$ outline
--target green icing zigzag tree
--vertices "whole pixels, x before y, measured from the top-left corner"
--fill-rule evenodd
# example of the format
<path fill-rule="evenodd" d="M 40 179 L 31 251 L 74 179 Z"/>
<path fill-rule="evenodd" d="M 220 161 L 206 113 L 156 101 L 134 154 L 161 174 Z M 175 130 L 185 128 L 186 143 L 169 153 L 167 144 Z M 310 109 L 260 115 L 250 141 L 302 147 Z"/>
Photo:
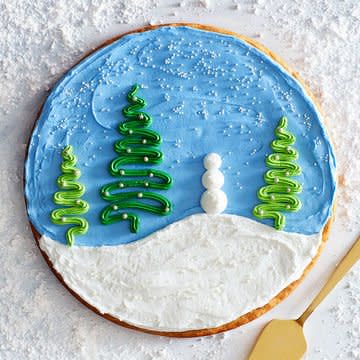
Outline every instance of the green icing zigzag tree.
<path fill-rule="evenodd" d="M 160 215 L 166 215 L 170 214 L 172 207 L 170 201 L 165 197 L 148 189 L 164 190 L 169 189 L 172 183 L 172 179 L 166 172 L 152 169 L 131 169 L 123 167 L 126 165 L 133 165 L 138 164 L 143 165 L 158 164 L 162 163 L 163 155 L 159 148 L 161 141 L 160 134 L 148 128 L 152 125 L 152 120 L 150 116 L 141 110 L 146 106 L 145 101 L 136 95 L 139 89 L 139 85 L 134 85 L 128 94 L 127 98 L 129 105 L 123 108 L 122 112 L 126 120 L 119 125 L 119 133 L 125 137 L 115 143 L 114 148 L 118 155 L 110 164 L 110 173 L 115 177 L 119 178 L 119 181 L 111 183 L 102 187 L 101 192 L 101 197 L 105 200 L 111 203 L 101 211 L 101 223 L 108 224 L 125 220 L 130 220 L 130 232 L 138 232 L 140 223 L 138 215 L 132 212 L 127 212 L 122 210 L 129 209 L 136 209 Z M 139 188 L 144 190 L 123 191 L 130 188 Z"/>
<path fill-rule="evenodd" d="M 264 179 L 268 186 L 261 187 L 257 194 L 262 203 L 256 206 L 253 211 L 254 216 L 261 219 L 268 218 L 274 219 L 274 226 L 278 231 L 284 228 L 286 220 L 284 215 L 280 212 L 297 212 L 301 207 L 301 203 L 296 195 L 302 191 L 302 187 L 298 181 L 291 179 L 291 177 L 301 175 L 301 167 L 294 162 L 298 157 L 298 153 L 291 145 L 295 144 L 296 139 L 294 135 L 287 131 L 287 118 L 283 116 L 280 120 L 278 126 L 275 130 L 276 140 L 272 141 L 271 147 L 274 152 L 266 158 L 266 165 L 272 169 L 265 172 Z"/>
<path fill-rule="evenodd" d="M 67 242 L 70 247 L 75 243 L 75 236 L 85 234 L 88 230 L 88 221 L 79 216 L 88 212 L 89 208 L 89 204 L 85 201 L 80 199 L 85 194 L 85 186 L 76 181 L 80 178 L 81 174 L 80 170 L 75 167 L 77 161 L 76 157 L 73 153 L 73 148 L 69 145 L 64 148 L 62 152 L 63 161 L 61 165 L 62 174 L 57 179 L 58 188 L 65 191 L 55 192 L 53 199 L 55 204 L 65 206 L 65 208 L 56 209 L 51 212 L 51 219 L 54 224 L 61 225 L 77 225 L 67 230 L 66 235 Z"/>

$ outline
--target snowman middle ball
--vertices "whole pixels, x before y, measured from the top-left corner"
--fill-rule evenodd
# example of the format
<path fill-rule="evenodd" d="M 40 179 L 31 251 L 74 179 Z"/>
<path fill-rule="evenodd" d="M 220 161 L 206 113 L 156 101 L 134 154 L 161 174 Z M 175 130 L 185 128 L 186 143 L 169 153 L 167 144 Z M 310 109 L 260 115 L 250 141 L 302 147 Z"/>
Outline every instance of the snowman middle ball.
<path fill-rule="evenodd" d="M 216 169 L 211 169 L 213 170 L 208 170 L 203 174 L 202 178 L 202 182 L 203 186 L 207 189 L 220 189 L 224 184 L 224 176 L 220 170 Z"/>

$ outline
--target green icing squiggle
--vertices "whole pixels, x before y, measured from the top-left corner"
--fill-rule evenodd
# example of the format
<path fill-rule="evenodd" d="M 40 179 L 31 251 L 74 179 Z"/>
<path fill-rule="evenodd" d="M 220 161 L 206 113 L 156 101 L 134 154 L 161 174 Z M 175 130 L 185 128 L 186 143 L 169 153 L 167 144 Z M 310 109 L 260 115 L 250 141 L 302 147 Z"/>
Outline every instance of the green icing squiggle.
<path fill-rule="evenodd" d="M 296 137 L 287 130 L 287 118 L 283 116 L 280 120 L 275 132 L 277 139 L 271 142 L 271 148 L 275 151 L 266 158 L 266 165 L 272 169 L 265 172 L 264 179 L 267 185 L 259 189 L 257 194 L 262 203 L 256 206 L 253 211 L 254 216 L 261 219 L 268 218 L 274 219 L 274 227 L 279 230 L 284 228 L 286 221 L 285 216 L 281 212 L 285 211 L 296 212 L 301 208 L 301 201 L 294 195 L 302 191 L 302 186 L 298 181 L 291 179 L 291 177 L 301 175 L 301 169 L 299 165 L 294 162 L 298 157 L 298 152 L 291 146 L 296 142 Z"/>
<path fill-rule="evenodd" d="M 51 218 L 52 222 L 58 225 L 76 225 L 65 232 L 68 245 L 71 246 L 75 243 L 75 236 L 85 234 L 88 230 L 89 226 L 87 220 L 79 216 L 88 212 L 89 208 L 89 204 L 85 201 L 79 198 L 84 195 L 85 191 L 84 185 L 76 181 L 80 178 L 81 174 L 80 170 L 75 167 L 77 160 L 75 154 L 74 156 L 72 146 L 68 145 L 63 149 L 62 154 L 63 161 L 61 165 L 62 174 L 57 179 L 58 188 L 65 191 L 55 192 L 53 199 L 55 204 L 65 206 L 67 207 L 53 210 L 51 214 Z"/>
<path fill-rule="evenodd" d="M 101 222 L 104 224 L 110 224 L 119 221 L 130 220 L 130 232 L 138 232 L 140 224 L 139 217 L 134 213 L 123 212 L 124 209 L 137 209 L 153 213 L 159 215 L 169 215 L 172 209 L 172 204 L 167 198 L 157 193 L 148 191 L 148 189 L 164 190 L 169 189 L 172 183 L 172 178 L 165 171 L 150 169 L 127 169 L 122 166 L 127 165 L 142 164 L 140 165 L 160 164 L 163 159 L 163 155 L 159 148 L 161 141 L 160 134 L 148 128 L 152 125 L 152 120 L 150 116 L 141 110 L 146 106 L 145 101 L 136 95 L 139 89 L 139 85 L 134 85 L 126 97 L 129 103 L 122 112 L 126 120 L 119 125 L 119 133 L 125 137 L 115 143 L 114 149 L 119 156 L 110 163 L 110 173 L 114 176 L 120 178 L 120 181 L 105 185 L 101 190 L 101 195 L 103 199 L 112 203 L 104 208 L 101 214 Z M 121 192 L 121 191 L 130 188 L 140 188 L 145 190 Z"/>

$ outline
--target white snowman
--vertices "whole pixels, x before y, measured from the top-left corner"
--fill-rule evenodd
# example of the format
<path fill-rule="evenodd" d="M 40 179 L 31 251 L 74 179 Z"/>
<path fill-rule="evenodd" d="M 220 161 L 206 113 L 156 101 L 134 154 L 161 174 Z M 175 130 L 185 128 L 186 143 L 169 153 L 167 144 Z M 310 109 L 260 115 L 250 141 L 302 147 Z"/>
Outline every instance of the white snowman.
<path fill-rule="evenodd" d="M 207 171 L 203 174 L 202 178 L 202 182 L 203 186 L 207 189 L 202 195 L 200 203 L 201 203 L 201 206 L 206 213 L 212 215 L 219 214 L 223 212 L 227 206 L 228 199 L 226 195 L 221 189 L 224 183 L 224 177 L 222 173 L 219 169 L 222 162 L 221 158 L 218 154 L 214 153 L 210 153 L 205 156 L 204 161 L 204 166 Z"/>

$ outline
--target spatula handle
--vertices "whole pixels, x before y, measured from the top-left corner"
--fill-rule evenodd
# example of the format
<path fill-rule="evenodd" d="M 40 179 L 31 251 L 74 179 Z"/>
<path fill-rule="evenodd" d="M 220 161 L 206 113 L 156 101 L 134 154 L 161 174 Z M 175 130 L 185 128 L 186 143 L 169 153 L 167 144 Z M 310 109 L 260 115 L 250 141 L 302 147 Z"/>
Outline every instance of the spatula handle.
<path fill-rule="evenodd" d="M 349 270 L 360 258 L 360 236 L 355 243 L 338 265 L 332 274 L 327 282 L 323 287 L 315 298 L 305 311 L 300 317 L 300 318 L 296 321 L 302 325 L 322 301 L 345 275 Z"/>

